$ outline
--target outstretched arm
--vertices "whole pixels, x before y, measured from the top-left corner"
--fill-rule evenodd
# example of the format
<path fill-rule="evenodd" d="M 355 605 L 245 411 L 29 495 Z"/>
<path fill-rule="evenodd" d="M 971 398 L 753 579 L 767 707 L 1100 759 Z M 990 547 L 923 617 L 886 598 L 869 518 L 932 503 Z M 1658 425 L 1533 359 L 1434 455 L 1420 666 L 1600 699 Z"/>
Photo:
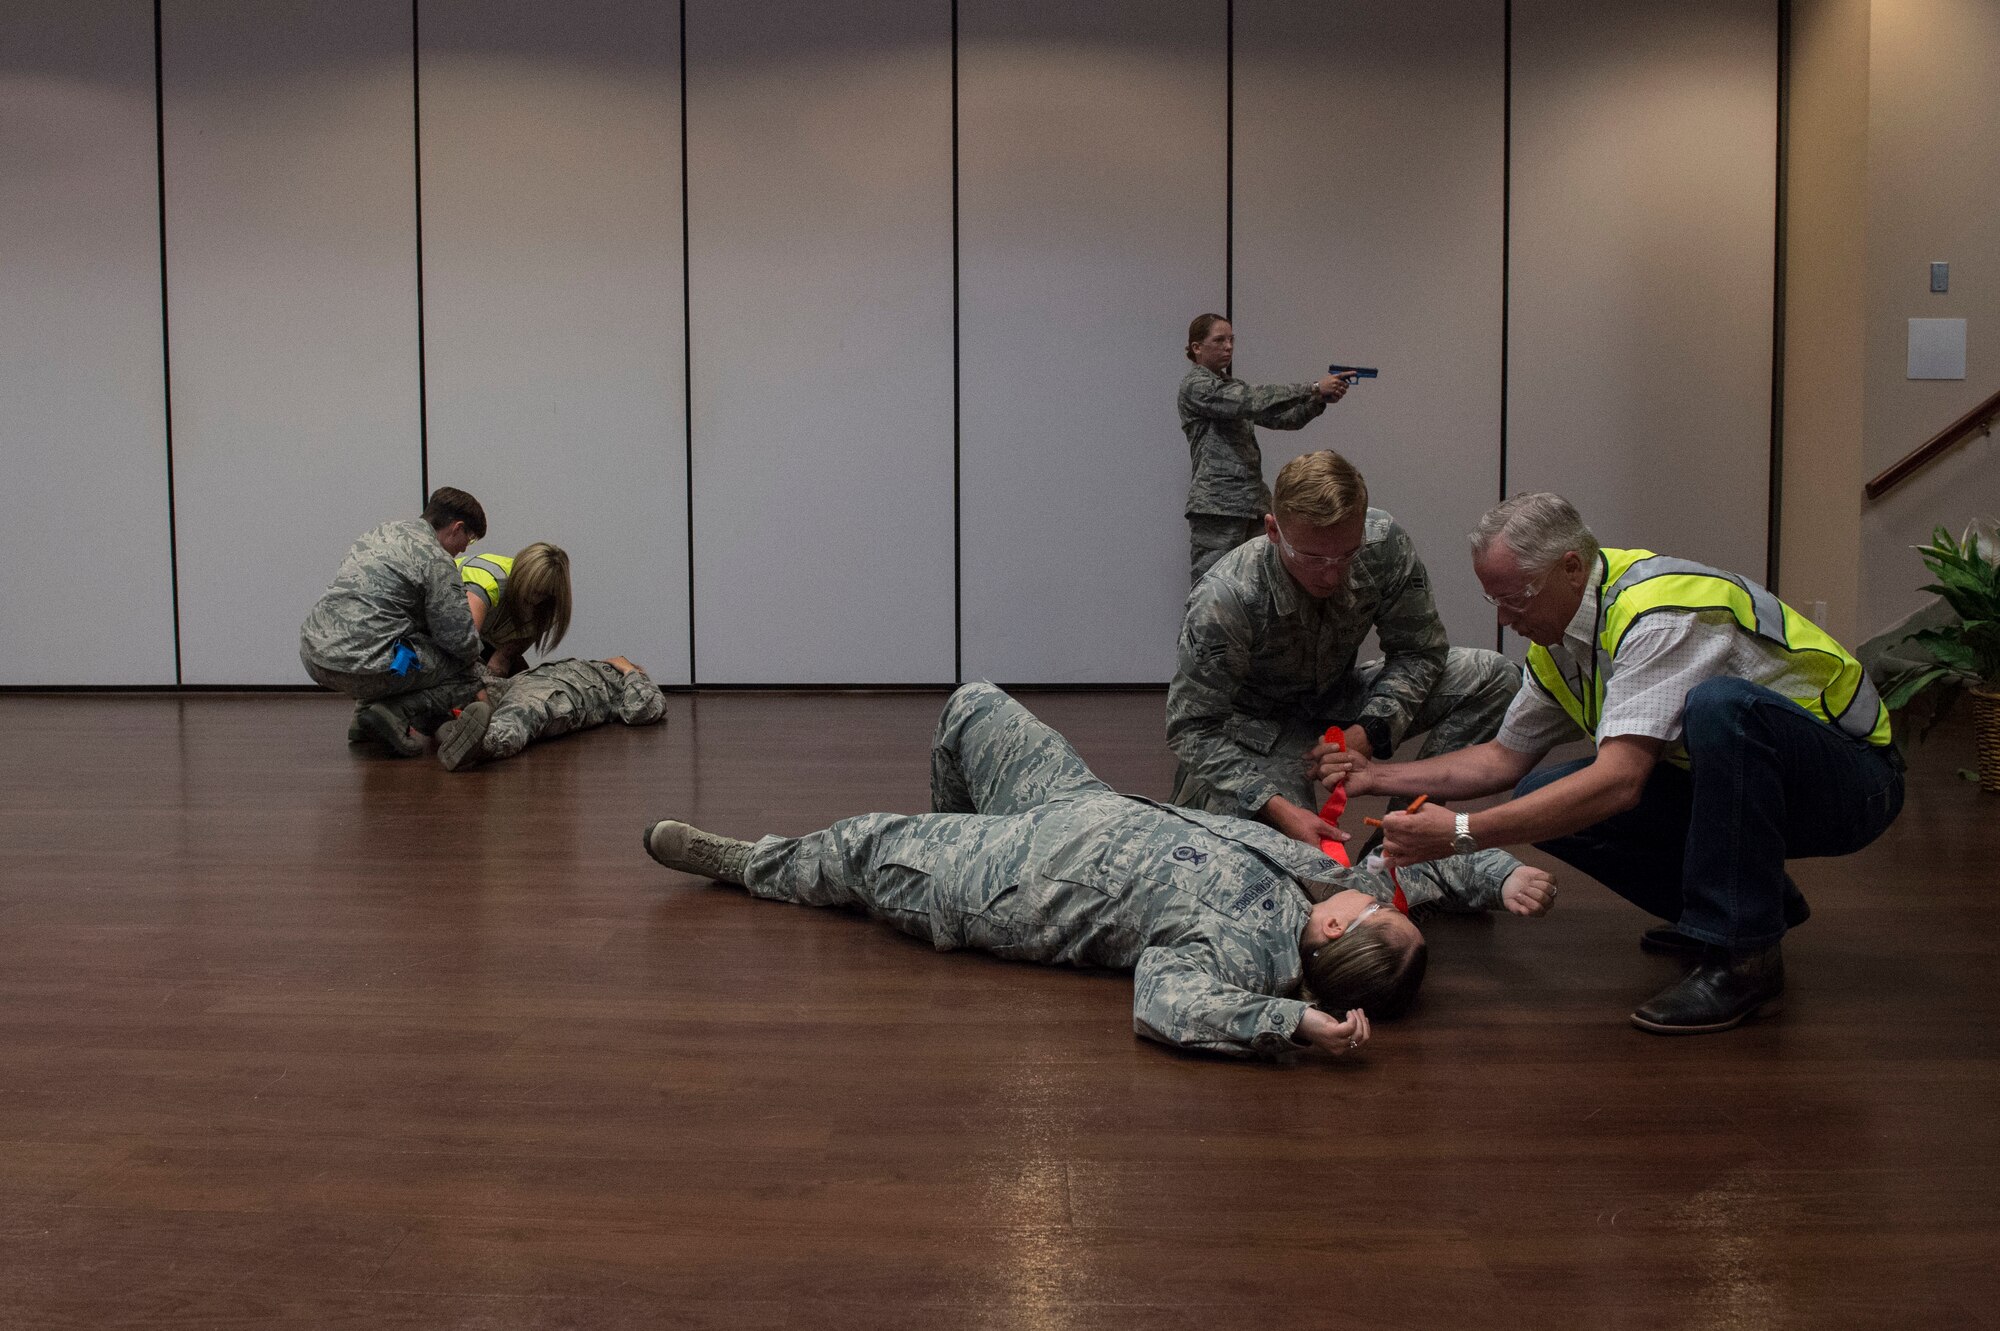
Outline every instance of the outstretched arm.
<path fill-rule="evenodd" d="M 1592 763 L 1521 797 L 1470 815 L 1468 825 L 1474 839 L 1483 846 L 1529 844 L 1568 835 L 1636 806 L 1665 743 L 1648 737 L 1625 735 L 1603 741 Z M 1384 818 L 1384 849 L 1386 861 L 1401 866 L 1450 855 L 1456 815 L 1449 809 L 1433 804 L 1414 813 L 1393 813 Z"/>
<path fill-rule="evenodd" d="M 655 723 L 663 717 L 666 703 L 663 692 L 642 669 L 619 656 L 607 662 L 620 670 L 619 688 L 614 701 L 616 713 L 625 724 L 635 726 Z"/>
<path fill-rule="evenodd" d="M 1504 850 L 1489 849 L 1402 868 L 1397 877 L 1413 910 L 1430 902 L 1449 912 L 1487 912 L 1503 907 L 1503 885 L 1522 863 Z"/>
<path fill-rule="evenodd" d="M 1212 375 L 1195 375 L 1185 382 L 1180 394 L 1182 407 L 1195 416 L 1222 421 L 1244 420 L 1274 428 L 1298 428 L 1324 411 L 1325 399 L 1316 384 L 1307 383 L 1252 386 L 1238 379 Z"/>
<path fill-rule="evenodd" d="M 1350 797 L 1372 794 L 1413 796 L 1429 795 L 1434 802 L 1476 798 L 1510 789 L 1538 763 L 1541 754 L 1517 752 L 1494 740 L 1430 758 L 1404 763 L 1380 763 L 1357 751 L 1327 751 L 1319 756 L 1316 776 L 1328 784 L 1344 780 Z"/>
<path fill-rule="evenodd" d="M 1135 973 L 1134 1026 L 1138 1034 L 1174 1046 L 1247 1057 L 1277 1058 L 1293 1054 L 1310 1044 L 1336 1054 L 1347 1053 L 1366 1039 L 1366 1018 L 1358 1012 L 1339 1022 L 1301 1001 L 1258 994 L 1219 979 L 1214 972 L 1215 958 L 1205 945 L 1148 948 L 1140 957 Z"/>
<path fill-rule="evenodd" d="M 1555 903 L 1555 876 L 1547 871 L 1525 864 L 1503 850 L 1487 849 L 1400 868 L 1397 879 L 1415 915 L 1428 903 L 1450 912 L 1485 912 L 1501 909 L 1517 915 L 1536 917 L 1547 913 Z"/>

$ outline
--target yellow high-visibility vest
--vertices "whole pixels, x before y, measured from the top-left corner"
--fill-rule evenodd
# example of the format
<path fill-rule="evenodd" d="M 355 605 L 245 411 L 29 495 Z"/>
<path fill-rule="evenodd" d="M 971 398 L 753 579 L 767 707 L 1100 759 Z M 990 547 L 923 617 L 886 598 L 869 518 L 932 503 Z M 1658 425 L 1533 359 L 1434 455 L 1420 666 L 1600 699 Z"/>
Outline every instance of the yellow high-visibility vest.
<path fill-rule="evenodd" d="M 1597 661 L 1611 662 L 1627 631 L 1643 616 L 1654 611 L 1728 611 L 1741 631 L 1753 634 L 1789 656 L 1793 675 L 1809 680 L 1816 692 L 1790 699 L 1820 720 L 1877 747 L 1891 744 L 1890 714 L 1860 663 L 1828 634 L 1759 585 L 1731 572 L 1650 551 L 1602 549 L 1596 642 L 1600 657 L 1594 659 L 1587 687 L 1590 697 L 1579 698 L 1547 649 L 1536 644 L 1527 652 L 1530 675 L 1595 743 L 1605 701 L 1606 675 Z M 1686 767 L 1686 749 L 1676 744 L 1665 754 L 1669 760 Z"/>
<path fill-rule="evenodd" d="M 456 561 L 464 584 L 477 590 L 490 608 L 496 605 L 511 574 L 515 557 L 495 554 L 483 554 L 476 556 L 458 556 Z"/>

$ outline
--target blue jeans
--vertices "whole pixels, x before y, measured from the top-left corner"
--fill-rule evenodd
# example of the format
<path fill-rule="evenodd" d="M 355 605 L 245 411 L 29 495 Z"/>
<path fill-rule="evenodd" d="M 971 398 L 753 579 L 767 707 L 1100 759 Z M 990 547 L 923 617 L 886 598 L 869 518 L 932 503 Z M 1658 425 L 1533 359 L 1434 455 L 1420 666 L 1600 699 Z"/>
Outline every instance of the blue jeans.
<path fill-rule="evenodd" d="M 1687 695 L 1682 726 L 1691 769 L 1657 763 L 1636 807 L 1568 836 L 1540 843 L 1541 849 L 1601 881 L 1632 903 L 1675 925 L 1691 938 L 1740 952 L 1768 948 L 1809 914 L 1809 907 L 1784 869 L 1787 858 L 1842 855 L 1864 848 L 1899 814 L 1905 793 L 1901 763 L 1894 751 L 1852 739 L 1776 693 L 1737 677 L 1705 680 Z M 1518 797 L 1590 764 L 1587 759 L 1533 772 L 1515 787 Z"/>

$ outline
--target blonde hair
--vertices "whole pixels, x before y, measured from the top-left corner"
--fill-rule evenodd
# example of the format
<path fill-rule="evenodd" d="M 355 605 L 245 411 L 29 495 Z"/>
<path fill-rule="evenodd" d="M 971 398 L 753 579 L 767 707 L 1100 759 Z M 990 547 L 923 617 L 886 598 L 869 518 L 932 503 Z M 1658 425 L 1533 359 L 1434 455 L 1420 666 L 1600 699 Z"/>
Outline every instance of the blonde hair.
<path fill-rule="evenodd" d="M 546 655 L 562 640 L 570 624 L 572 601 L 568 554 L 560 547 L 539 541 L 521 550 L 514 558 L 512 570 L 499 599 L 485 623 L 483 636 L 496 647 L 531 647 Z"/>
<path fill-rule="evenodd" d="M 1331 449 L 1295 457 L 1280 470 L 1273 491 L 1274 514 L 1280 518 L 1295 517 L 1316 528 L 1331 527 L 1368 508 L 1368 490 L 1364 479 L 1349 461 Z"/>
<path fill-rule="evenodd" d="M 1427 969 L 1427 943 L 1420 938 L 1411 947 L 1385 934 L 1379 927 L 1357 927 L 1315 950 L 1305 961 L 1304 981 L 1316 1005 L 1333 1016 L 1342 1016 L 1349 1008 L 1362 1008 L 1373 1019 L 1392 1019 L 1405 1013 L 1414 1001 Z"/>

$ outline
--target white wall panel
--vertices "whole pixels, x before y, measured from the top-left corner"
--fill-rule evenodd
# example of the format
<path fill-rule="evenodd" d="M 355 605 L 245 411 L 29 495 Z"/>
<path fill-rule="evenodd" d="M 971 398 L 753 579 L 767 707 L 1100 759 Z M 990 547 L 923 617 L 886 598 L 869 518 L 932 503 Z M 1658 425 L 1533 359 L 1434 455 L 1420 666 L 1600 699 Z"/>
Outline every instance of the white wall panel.
<path fill-rule="evenodd" d="M 419 36 L 428 435 L 431 482 L 469 488 L 487 508 L 490 528 L 481 548 L 508 554 L 533 540 L 553 540 L 571 555 L 577 612 L 560 655 L 629 655 L 663 683 L 689 682 L 678 8 L 636 0 L 584 0 L 555 7 L 538 0 L 421 0 Z"/>
<path fill-rule="evenodd" d="M 1186 493 L 1189 462 L 1174 406 L 1186 322 L 1225 299 L 1226 84 L 1224 8 L 1204 0 L 1069 5 L 1056 0 L 965 0 L 960 7 L 960 153 L 963 669 L 966 677 L 1022 682 L 1128 682 L 1168 680 L 1187 583 Z"/>
<path fill-rule="evenodd" d="M 1656 0 L 1607 6 L 1564 0 L 1514 0 L 1508 490 L 1564 492 L 1607 545 L 1651 547 L 1763 577 L 1766 561 L 1775 217 L 1776 5 L 1766 0 Z"/>
<path fill-rule="evenodd" d="M 953 678 L 952 312 L 949 6 L 930 0 L 781 0 L 753 5 L 691 0 L 686 10 L 696 678 L 701 682 L 935 682 Z"/>
<path fill-rule="evenodd" d="M 1252 382 L 1303 381 L 1337 362 L 1381 369 L 1298 434 L 1261 430 L 1268 478 L 1298 454 L 1330 447 L 1352 460 L 1369 481 L 1372 503 L 1393 513 L 1412 535 L 1432 575 L 1439 612 L 1454 643 L 1490 644 L 1494 621 L 1471 574 L 1463 536 L 1497 496 L 1500 469 L 1505 59 L 1504 12 L 1499 0 L 1429 0 L 1346 8 L 1325 40 L 1300 40 L 1323 22 L 1325 7 L 1302 0 L 1237 0 L 1235 311 L 1238 374 Z"/>
<path fill-rule="evenodd" d="M 414 121 L 408 0 L 166 0 L 163 12 L 167 249 L 184 678 L 190 683 L 301 682 L 297 629 L 355 535 L 389 518 L 415 515 L 421 506 L 414 212 Z"/>
<path fill-rule="evenodd" d="M 162 348 L 152 18 L 150 0 L 110 0 L 83 6 L 61 0 L 17 0 L 0 9 L 0 300 L 0 380 L 7 408 L 0 415 L 0 641 L 0 684 L 171 684 L 175 681 Z"/>

